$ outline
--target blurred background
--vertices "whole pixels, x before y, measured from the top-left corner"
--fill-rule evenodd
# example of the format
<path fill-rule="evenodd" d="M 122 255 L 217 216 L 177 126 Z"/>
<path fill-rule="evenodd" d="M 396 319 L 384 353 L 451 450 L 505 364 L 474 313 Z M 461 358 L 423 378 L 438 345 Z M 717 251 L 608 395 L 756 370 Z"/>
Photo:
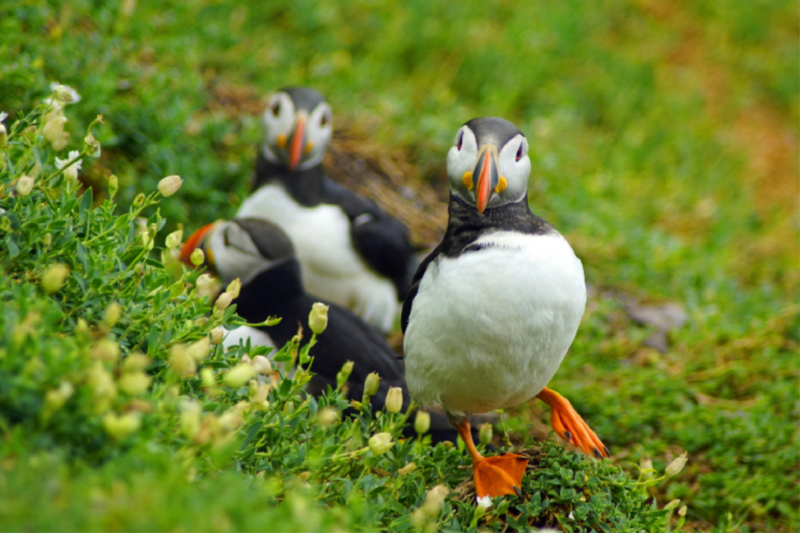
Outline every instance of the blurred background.
<path fill-rule="evenodd" d="M 81 148 L 84 128 L 100 113 L 106 122 L 94 132 L 103 147 L 102 157 L 82 170 L 81 180 L 102 192 L 108 175 L 118 175 L 124 204 L 168 174 L 180 174 L 186 181 L 179 194 L 161 205 L 171 227 L 195 228 L 210 221 L 232 216 L 246 193 L 260 135 L 259 117 L 268 91 L 292 84 L 321 90 L 333 107 L 335 142 L 326 162 L 332 176 L 370 195 L 410 225 L 417 244 L 435 245 L 446 222 L 445 154 L 459 125 L 475 116 L 498 115 L 515 122 L 529 138 L 533 168 L 530 186 L 531 208 L 566 235 L 585 264 L 591 299 L 581 332 L 554 382 L 611 448 L 617 462 L 629 470 L 645 455 L 662 465 L 685 449 L 691 454 L 688 468 L 660 499 L 688 500 L 690 522 L 700 529 L 714 526 L 729 512 L 744 520 L 743 531 L 790 531 L 798 528 L 798 374 L 800 238 L 798 159 L 800 20 L 796 3 L 768 0 L 747 2 L 619 0 L 581 2 L 305 1 L 8 1 L 0 5 L 0 109 L 15 118 L 46 98 L 53 80 L 75 87 L 83 101 L 66 109 L 71 149 Z M 513 431 L 547 433 L 547 412 L 533 404 L 514 413 L 508 424 Z"/>

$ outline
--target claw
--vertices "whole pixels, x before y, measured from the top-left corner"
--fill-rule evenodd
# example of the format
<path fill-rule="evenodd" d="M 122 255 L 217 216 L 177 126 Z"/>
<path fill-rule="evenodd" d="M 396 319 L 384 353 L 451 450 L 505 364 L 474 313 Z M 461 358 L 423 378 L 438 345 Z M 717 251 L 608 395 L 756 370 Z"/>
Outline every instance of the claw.
<path fill-rule="evenodd" d="M 571 405 L 569 401 L 555 391 L 545 388 L 536 396 L 551 406 L 551 424 L 556 433 L 567 436 L 567 440 L 579 447 L 587 454 L 593 454 L 599 458 L 610 455 L 608 450 Z"/>

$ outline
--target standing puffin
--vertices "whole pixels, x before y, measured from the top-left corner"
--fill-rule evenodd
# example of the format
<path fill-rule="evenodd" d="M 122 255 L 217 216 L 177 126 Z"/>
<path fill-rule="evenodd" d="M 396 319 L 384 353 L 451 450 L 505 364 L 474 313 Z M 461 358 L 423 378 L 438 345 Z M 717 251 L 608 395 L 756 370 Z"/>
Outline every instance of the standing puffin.
<path fill-rule="evenodd" d="M 298 327 L 306 323 L 313 304 L 320 300 L 304 292 L 300 276 L 300 268 L 291 241 L 275 224 L 257 218 L 242 218 L 229 221 L 219 221 L 202 227 L 189 237 L 181 252 L 181 260 L 188 263 L 192 252 L 199 247 L 204 251 L 208 269 L 218 275 L 225 285 L 238 277 L 242 283 L 239 296 L 234 302 L 237 314 L 250 323 L 261 323 L 271 316 L 282 317 L 281 321 L 273 326 L 256 328 L 243 326 L 228 333 L 224 341 L 225 346 L 238 345 L 239 341 L 249 339 L 252 345 L 283 346 L 297 333 Z M 403 373 L 403 363 L 378 332 L 350 311 L 332 304 L 328 311 L 328 324 L 312 350 L 314 375 L 307 391 L 318 396 L 330 386 L 336 388 L 336 375 L 346 361 L 354 361 L 354 366 L 348 382 L 348 397 L 361 401 L 367 375 L 376 371 L 381 378 L 379 391 L 370 400 L 375 411 L 383 407 L 389 387 L 400 387 L 403 391 L 404 405 L 408 406 L 410 401 Z M 433 441 L 455 440 L 456 436 L 445 415 L 432 411 L 430 432 Z"/>
<path fill-rule="evenodd" d="M 531 213 L 527 199 L 527 185 L 531 167 L 526 138 L 517 127 L 504 119 L 491 117 L 471 119 L 458 130 L 446 162 L 451 191 L 448 228 L 441 244 L 420 264 L 403 307 L 402 322 L 407 381 L 411 397 L 423 405 L 441 403 L 472 456 L 476 491 L 479 497 L 518 493 L 528 460 L 517 454 L 483 458 L 474 446 L 470 430 L 469 414 L 511 407 L 537 396 L 552 407 L 551 422 L 555 432 L 597 457 L 608 456 L 607 449 L 564 397 L 547 387 L 575 337 L 587 301 L 582 264 L 564 238 L 549 223 Z"/>
<path fill-rule="evenodd" d="M 253 193 L 245 200 L 236 216 L 261 218 L 277 224 L 292 240 L 300 264 L 303 284 L 310 293 L 352 310 L 369 323 L 386 333 L 390 330 L 417 264 L 406 227 L 398 220 L 382 211 L 375 202 L 361 197 L 334 182 L 323 173 L 321 162 L 332 135 L 330 107 L 318 92 L 304 88 L 287 88 L 273 95 L 263 116 L 264 140 L 256 164 Z"/>

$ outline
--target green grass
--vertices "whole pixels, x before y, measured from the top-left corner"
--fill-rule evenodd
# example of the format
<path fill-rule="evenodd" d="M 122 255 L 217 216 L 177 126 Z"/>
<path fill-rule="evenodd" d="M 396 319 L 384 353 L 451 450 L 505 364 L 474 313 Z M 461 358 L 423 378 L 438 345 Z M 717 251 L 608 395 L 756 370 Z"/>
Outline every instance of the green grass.
<path fill-rule="evenodd" d="M 178 195 L 161 205 L 168 232 L 181 222 L 187 229 L 233 213 L 244 195 L 258 137 L 257 98 L 275 87 L 292 84 L 312 85 L 327 95 L 337 116 L 365 131 L 388 154 L 399 153 L 436 187 L 444 182 L 444 156 L 457 126 L 473 116 L 491 114 L 514 120 L 530 138 L 533 163 L 530 204 L 569 238 L 585 265 L 589 282 L 602 294 L 621 294 L 648 302 L 673 301 L 684 305 L 690 322 L 670 335 L 670 350 L 662 355 L 642 343 L 650 332 L 629 320 L 618 298 L 601 296 L 592 302 L 574 347 L 552 384 L 578 408 L 629 472 L 645 456 L 660 468 L 684 449 L 691 455 L 686 469 L 674 482 L 653 492 L 662 504 L 676 497 L 687 503 L 689 528 L 724 531 L 730 512 L 743 531 L 792 531 L 800 527 L 798 484 L 798 245 L 797 123 L 800 118 L 796 5 L 774 0 L 741 5 L 721 2 L 496 2 L 491 4 L 455 2 L 204 2 L 138 3 L 127 16 L 119 6 L 86 1 L 50 2 L 11 1 L 0 9 L 0 72 L 0 110 L 18 119 L 49 93 L 50 80 L 76 86 L 84 100 L 66 109 L 74 150 L 97 113 L 106 118 L 96 134 L 104 148 L 100 160 L 84 163 L 83 180 L 97 185 L 98 198 L 110 173 L 120 176 L 120 202 L 125 209 L 139 192 L 153 190 L 160 177 L 177 172 L 187 181 Z M 518 410 L 509 422 L 516 433 L 528 433 L 531 417 L 547 416 L 538 405 Z"/>

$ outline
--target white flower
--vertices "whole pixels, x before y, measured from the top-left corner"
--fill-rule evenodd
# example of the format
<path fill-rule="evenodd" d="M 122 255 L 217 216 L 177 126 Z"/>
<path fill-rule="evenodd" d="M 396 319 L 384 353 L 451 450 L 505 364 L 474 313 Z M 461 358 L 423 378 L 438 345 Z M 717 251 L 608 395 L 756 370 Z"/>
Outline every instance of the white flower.
<path fill-rule="evenodd" d="M 265 356 L 259 355 L 254 357 L 251 363 L 253 368 L 257 374 L 268 375 L 272 373 L 272 369 L 270 361 Z"/>
<path fill-rule="evenodd" d="M 34 178 L 24 174 L 19 178 L 15 187 L 15 190 L 18 196 L 23 197 L 28 195 L 32 191 L 35 182 Z M 1 133 L 0 137 L 2 137 Z"/>
<path fill-rule="evenodd" d="M 376 455 L 383 455 L 391 449 L 394 444 L 391 433 L 386 432 L 382 432 L 372 436 L 368 442 L 370 450 Z"/>
<path fill-rule="evenodd" d="M 487 495 L 482 497 L 476 497 L 477 507 L 483 511 L 488 510 L 493 504 L 492 500 L 490 496 Z"/>
<path fill-rule="evenodd" d="M 68 166 L 66 166 L 68 162 L 80 156 L 78 151 L 73 150 L 69 152 L 69 154 L 67 158 L 63 160 L 57 157 L 55 160 L 56 167 L 59 169 L 64 169 L 64 176 L 75 181 L 78 176 L 78 172 L 82 167 L 82 160 L 79 159 Z"/>
<path fill-rule="evenodd" d="M 309 326 L 313 333 L 318 335 L 324 332 L 328 323 L 328 312 L 329 306 L 319 302 L 313 303 L 312 309 L 309 315 Z"/>
<path fill-rule="evenodd" d="M 66 104 L 76 103 L 80 101 L 81 97 L 76 90 L 69 86 L 55 82 L 51 82 L 50 87 L 53 92 L 54 92 L 55 98 L 58 102 Z"/>

